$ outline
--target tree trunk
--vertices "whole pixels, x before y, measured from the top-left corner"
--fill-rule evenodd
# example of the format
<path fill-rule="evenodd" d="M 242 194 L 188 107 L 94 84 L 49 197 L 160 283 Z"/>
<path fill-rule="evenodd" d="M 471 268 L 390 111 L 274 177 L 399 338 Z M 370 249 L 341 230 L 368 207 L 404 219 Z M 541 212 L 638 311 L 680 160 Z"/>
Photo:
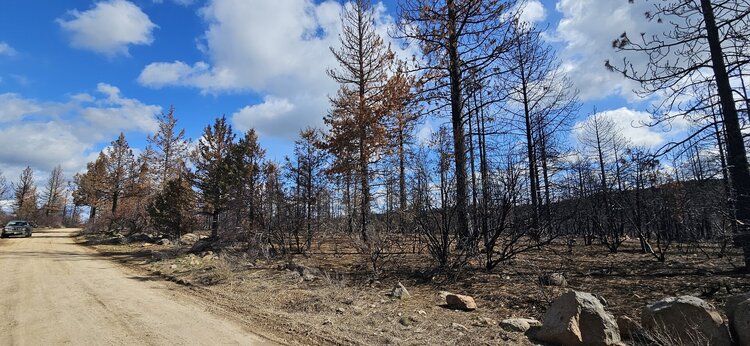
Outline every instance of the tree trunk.
<path fill-rule="evenodd" d="M 361 199 L 360 211 L 361 215 L 360 230 L 362 236 L 362 240 L 366 243 L 368 242 L 367 226 L 369 215 L 370 198 L 369 177 L 369 170 L 368 159 L 365 150 L 364 139 L 365 141 L 364 131 L 362 131 L 362 135 L 360 138 L 360 153 L 359 158 L 361 191 L 362 196 Z"/>
<path fill-rule="evenodd" d="M 218 210 L 214 210 L 211 215 L 212 219 L 211 220 L 211 236 L 212 238 L 216 238 L 218 237 L 218 233 L 219 215 L 220 214 Z"/>
<path fill-rule="evenodd" d="M 467 211 L 467 196 L 466 151 L 463 124 L 463 105 L 461 71 L 461 63 L 458 52 L 457 15 L 455 5 L 453 0 L 447 0 L 448 14 L 448 45 L 450 84 L 451 114 L 451 118 L 454 147 L 456 186 L 456 194 L 457 232 L 459 236 L 459 246 L 464 248 L 470 245 L 470 239 Z"/>
<path fill-rule="evenodd" d="M 535 143 L 534 145 L 533 136 L 531 116 L 531 111 L 529 105 L 526 75 L 524 60 L 520 55 L 521 49 L 519 40 L 519 63 L 520 73 L 524 112 L 524 118 L 527 152 L 529 183 L 532 212 L 532 227 L 534 231 L 538 230 L 539 211 L 538 190 L 538 174 L 536 164 Z"/>
<path fill-rule="evenodd" d="M 736 197 L 736 215 L 738 226 L 738 230 L 735 236 L 735 243 L 743 249 L 745 269 L 750 271 L 750 176 L 745 147 L 730 83 L 723 57 L 719 33 L 715 20 L 711 0 L 700 0 L 703 13 L 711 55 L 712 64 L 723 113 L 723 117 L 726 133 L 727 159 L 731 183 Z"/>

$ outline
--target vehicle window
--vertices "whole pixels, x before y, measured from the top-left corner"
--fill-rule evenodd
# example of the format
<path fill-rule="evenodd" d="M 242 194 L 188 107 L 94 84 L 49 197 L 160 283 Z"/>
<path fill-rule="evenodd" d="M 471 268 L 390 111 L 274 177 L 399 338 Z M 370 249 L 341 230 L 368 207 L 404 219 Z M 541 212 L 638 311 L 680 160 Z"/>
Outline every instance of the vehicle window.
<path fill-rule="evenodd" d="M 6 225 L 9 226 L 25 226 L 25 222 L 21 222 L 15 221 L 17 222 L 10 222 Z"/>

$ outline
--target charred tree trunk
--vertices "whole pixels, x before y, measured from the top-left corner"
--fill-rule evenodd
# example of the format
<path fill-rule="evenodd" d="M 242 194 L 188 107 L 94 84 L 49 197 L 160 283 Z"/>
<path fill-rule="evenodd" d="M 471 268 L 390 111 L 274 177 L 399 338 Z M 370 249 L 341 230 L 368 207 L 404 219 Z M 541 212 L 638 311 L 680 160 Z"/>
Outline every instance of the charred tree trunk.
<path fill-rule="evenodd" d="M 457 232 L 460 238 L 459 242 L 459 246 L 464 247 L 470 246 L 470 239 L 469 226 L 466 207 L 468 198 L 467 189 L 466 157 L 465 138 L 463 123 L 463 107 L 461 62 L 458 51 L 458 23 L 456 5 L 454 0 L 447 0 L 448 16 L 448 45 L 450 84 L 451 118 L 454 147 L 456 186 L 456 194 Z"/>
<path fill-rule="evenodd" d="M 731 182 L 736 198 L 736 214 L 738 229 L 735 238 L 736 245 L 742 247 L 745 261 L 745 270 L 750 270 L 750 176 L 745 147 L 730 83 L 723 56 L 720 38 L 713 11 L 713 7 L 710 0 L 701 0 L 701 4 L 711 56 L 712 65 L 722 109 L 723 118 L 726 131 L 727 160 Z"/>

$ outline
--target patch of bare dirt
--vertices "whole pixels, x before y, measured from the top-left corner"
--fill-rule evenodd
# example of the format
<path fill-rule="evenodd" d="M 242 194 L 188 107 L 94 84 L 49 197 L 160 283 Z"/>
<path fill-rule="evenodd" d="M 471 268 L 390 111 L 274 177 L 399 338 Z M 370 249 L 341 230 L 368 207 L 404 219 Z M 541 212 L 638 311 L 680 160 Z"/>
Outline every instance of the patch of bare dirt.
<path fill-rule="evenodd" d="M 181 283 L 194 295 L 209 302 L 218 309 L 243 319 L 262 335 L 272 335 L 291 344 L 381 344 L 422 345 L 426 344 L 533 345 L 524 335 L 503 332 L 496 323 L 509 317 L 530 317 L 541 319 L 551 300 L 569 288 L 594 293 L 604 297 L 608 304 L 607 309 L 616 316 L 625 315 L 637 318 L 643 306 L 667 296 L 696 295 L 720 307 L 729 295 L 750 291 L 750 277 L 732 270 L 732 263 L 739 263 L 739 253 L 731 253 L 723 258 L 710 257 L 696 249 L 672 252 L 665 263 L 658 262 L 651 255 L 638 252 L 638 242 L 628 241 L 617 254 L 610 254 L 604 247 L 578 245 L 571 254 L 565 245 L 560 244 L 524 254 L 492 272 L 476 269 L 448 274 L 433 273 L 427 266 L 429 258 L 420 254 L 400 253 L 389 257 L 386 274 L 375 278 L 369 275 L 356 254 L 338 251 L 295 257 L 294 262 L 320 271 L 312 279 L 303 275 L 286 261 L 268 261 L 252 259 L 235 252 L 189 254 L 186 247 L 136 244 L 118 245 L 92 245 L 100 252 L 131 266 L 157 274 L 166 279 Z M 441 290 L 473 296 L 480 308 L 472 312 L 456 311 L 444 308 L 438 295 Z M 538 275 L 550 272 L 564 272 L 569 284 L 568 288 L 539 286 Z M 391 289 L 399 282 L 404 283 L 412 297 L 404 300 L 390 298 Z M 317 250 L 326 251 L 326 244 Z"/>

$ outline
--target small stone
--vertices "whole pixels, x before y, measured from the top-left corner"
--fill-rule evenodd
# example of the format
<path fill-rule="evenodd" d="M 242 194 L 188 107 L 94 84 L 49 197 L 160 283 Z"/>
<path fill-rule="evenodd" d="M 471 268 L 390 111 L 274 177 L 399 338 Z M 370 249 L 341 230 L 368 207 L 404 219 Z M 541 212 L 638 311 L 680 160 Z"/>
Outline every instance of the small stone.
<path fill-rule="evenodd" d="M 407 289 L 403 286 L 401 282 L 397 282 L 399 283 L 392 289 L 391 296 L 395 299 L 400 299 L 402 300 L 410 298 L 411 296 Z"/>
<path fill-rule="evenodd" d="M 456 329 L 462 330 L 463 331 L 467 331 L 468 333 L 468 328 L 465 326 L 464 325 L 453 322 L 452 324 L 451 322 L 451 328 Z"/>
<path fill-rule="evenodd" d="M 547 273 L 539 276 L 538 280 L 540 285 L 545 286 L 552 286 L 567 287 L 567 281 L 565 277 L 562 273 Z"/>
<path fill-rule="evenodd" d="M 337 313 L 343 314 L 345 311 L 346 310 L 342 307 L 337 308 Z"/>
<path fill-rule="evenodd" d="M 473 325 L 481 327 L 489 327 L 497 325 L 496 321 L 490 318 L 484 317 L 481 317 L 477 318 L 473 324 Z"/>
<path fill-rule="evenodd" d="M 533 319 L 519 318 L 509 318 L 501 321 L 499 325 L 503 330 L 507 332 L 524 333 L 528 331 L 532 327 L 538 327 L 543 324 L 537 320 Z"/>
<path fill-rule="evenodd" d="M 399 319 L 399 323 L 404 326 L 411 326 L 413 323 L 414 322 L 412 318 L 405 316 L 404 316 Z"/>
<path fill-rule="evenodd" d="M 424 310 L 420 310 L 416 312 L 420 315 L 426 315 L 426 312 Z"/>
<path fill-rule="evenodd" d="M 177 264 L 173 264 L 169 267 L 172 269 L 177 269 L 178 265 L 177 267 Z"/>

